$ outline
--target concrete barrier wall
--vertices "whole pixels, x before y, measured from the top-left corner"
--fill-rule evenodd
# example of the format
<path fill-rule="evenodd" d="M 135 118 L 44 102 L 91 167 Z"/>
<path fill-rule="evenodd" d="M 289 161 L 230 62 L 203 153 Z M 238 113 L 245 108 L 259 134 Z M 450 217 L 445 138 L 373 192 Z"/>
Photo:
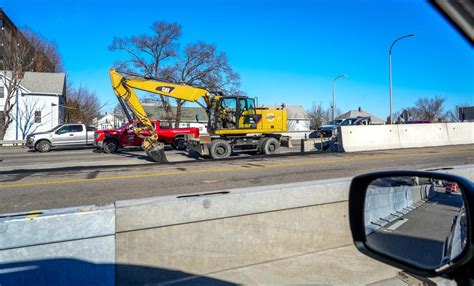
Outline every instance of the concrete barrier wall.
<path fill-rule="evenodd" d="M 388 125 L 350 126 L 343 126 L 339 128 L 339 140 L 345 152 L 350 152 L 393 149 L 441 146 L 464 144 L 474 144 L 474 123 L 443 123 L 421 124 Z"/>
<path fill-rule="evenodd" d="M 104 207 L 85 207 L 33 212 L 25 214 L 8 214 L 0 216 L 0 285 L 115 285 L 115 214 L 114 205 Z"/>
<path fill-rule="evenodd" d="M 410 148 L 425 147 L 438 146 L 451 145 L 451 142 L 449 140 L 446 123 L 434 123 L 430 124 L 411 124 L 397 125 L 400 141 L 400 148 Z"/>
<path fill-rule="evenodd" d="M 343 126 L 338 129 L 338 140 L 340 141 L 345 152 L 352 152 L 372 150 L 379 150 L 400 148 L 400 138 L 398 132 L 398 127 L 395 125 L 362 125 L 358 126 Z"/>
<path fill-rule="evenodd" d="M 348 226 L 347 193 L 350 182 L 346 179 L 339 179 L 235 190 L 230 190 L 228 194 L 184 198 L 178 199 L 171 197 L 148 200 L 117 202 L 117 238 L 117 263 L 139 263 L 162 269 L 174 269 L 199 275 L 241 267 L 319 250 L 323 250 L 352 244 Z M 118 271 L 117 277 L 124 285 L 143 282 L 143 272 Z M 165 276 L 155 278 L 159 281 L 170 281 L 174 278 Z"/>
<path fill-rule="evenodd" d="M 59 284 L 76 285 L 113 285 L 116 279 L 118 285 L 163 283 L 191 278 L 200 275 L 231 269 L 240 268 L 317 251 L 335 248 L 352 244 L 348 220 L 348 208 L 347 203 L 350 178 L 338 179 L 229 190 L 207 194 L 173 196 L 116 202 L 115 206 L 83 208 L 51 211 L 29 217 L 25 215 L 2 217 L 0 223 L 0 284 L 9 285 L 13 280 L 15 285 L 55 285 Z M 442 171 L 459 174 L 474 180 L 474 165 Z M 394 201 L 401 202 L 397 197 Z"/>
<path fill-rule="evenodd" d="M 379 228 L 388 224 L 414 209 L 427 199 L 433 196 L 433 191 L 430 185 L 418 185 L 416 186 L 380 187 L 373 187 L 368 190 L 365 205 L 365 224 L 367 233 L 371 233 Z"/>
<path fill-rule="evenodd" d="M 448 123 L 447 126 L 447 130 L 449 139 L 451 143 L 451 144 L 455 145 L 460 144 L 472 144 L 474 141 L 474 122 L 468 122 L 464 123 Z"/>
<path fill-rule="evenodd" d="M 370 233 L 375 230 L 397 218 L 396 212 L 413 205 L 412 192 L 412 188 L 408 186 L 402 186 L 398 187 L 379 187 L 368 189 L 365 205 L 365 218 L 366 232 Z"/>

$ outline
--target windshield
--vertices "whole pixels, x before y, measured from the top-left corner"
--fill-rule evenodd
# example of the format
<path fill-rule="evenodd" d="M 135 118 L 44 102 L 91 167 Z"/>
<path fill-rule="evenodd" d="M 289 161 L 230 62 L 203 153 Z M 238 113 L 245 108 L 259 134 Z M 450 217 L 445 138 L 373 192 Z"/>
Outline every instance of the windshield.
<path fill-rule="evenodd" d="M 127 122 L 125 123 L 119 127 L 115 129 L 120 130 L 128 126 L 130 124 Z"/>
<path fill-rule="evenodd" d="M 333 121 L 330 121 L 326 124 L 329 125 L 337 125 L 343 121 L 344 120 L 337 119 Z"/>
<path fill-rule="evenodd" d="M 58 125 L 51 129 L 45 132 L 53 132 L 62 126 L 63 126 L 63 124 L 59 124 L 61 125 Z"/>
<path fill-rule="evenodd" d="M 345 126 L 349 125 L 353 125 L 353 123 L 358 119 L 356 118 L 350 118 L 343 120 L 340 124 L 340 125 Z"/>

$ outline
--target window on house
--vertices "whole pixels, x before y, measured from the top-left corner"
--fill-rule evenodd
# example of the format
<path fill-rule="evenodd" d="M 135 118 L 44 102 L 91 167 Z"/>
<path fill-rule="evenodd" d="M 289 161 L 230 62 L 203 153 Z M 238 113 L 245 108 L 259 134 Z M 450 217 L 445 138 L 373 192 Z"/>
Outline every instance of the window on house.
<path fill-rule="evenodd" d="M 5 90 L 4 92 L 4 86 L 0 86 L 0 98 L 4 98 L 4 94 Z"/>
<path fill-rule="evenodd" d="M 42 111 L 35 111 L 35 112 L 34 116 L 35 114 L 34 121 L 36 123 L 41 123 L 41 117 L 42 119 L 41 112 Z"/>

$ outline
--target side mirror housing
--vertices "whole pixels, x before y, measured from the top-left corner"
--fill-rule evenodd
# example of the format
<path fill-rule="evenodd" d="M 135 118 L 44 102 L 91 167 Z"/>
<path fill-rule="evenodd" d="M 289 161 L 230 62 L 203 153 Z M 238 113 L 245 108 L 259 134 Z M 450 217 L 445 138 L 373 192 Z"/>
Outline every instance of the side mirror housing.
<path fill-rule="evenodd" d="M 349 197 L 349 213 L 350 225 L 355 246 L 363 253 L 377 260 L 420 276 L 429 277 L 439 276 L 450 273 L 455 270 L 472 262 L 474 255 L 473 226 L 474 216 L 474 196 L 473 183 L 466 179 L 453 175 L 430 172 L 416 171 L 390 171 L 367 174 L 355 177 L 351 182 Z"/>

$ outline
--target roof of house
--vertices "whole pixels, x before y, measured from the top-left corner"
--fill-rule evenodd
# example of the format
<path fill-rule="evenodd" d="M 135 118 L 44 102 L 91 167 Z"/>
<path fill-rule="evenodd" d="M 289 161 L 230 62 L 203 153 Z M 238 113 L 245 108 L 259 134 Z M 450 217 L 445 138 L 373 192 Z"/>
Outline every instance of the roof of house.
<path fill-rule="evenodd" d="M 200 107 L 188 107 L 184 106 L 182 109 L 181 122 L 196 122 L 207 123 L 208 119 L 206 111 Z M 166 120 L 166 113 L 164 109 L 157 105 L 147 104 L 143 104 L 144 109 L 147 114 L 151 119 L 160 120 Z M 173 114 L 176 114 L 176 107 L 172 107 Z"/>
<path fill-rule="evenodd" d="M 20 81 L 20 85 L 27 90 L 32 93 L 36 93 L 41 94 L 41 93 L 50 94 L 63 95 L 65 91 L 66 79 L 65 73 L 54 73 L 32 72 L 25 72 L 23 79 Z M 10 78 L 11 76 L 11 72 L 7 72 L 5 77 Z"/>
<path fill-rule="evenodd" d="M 378 117 L 360 109 L 358 110 L 351 110 L 337 117 L 337 119 L 342 119 L 358 117 L 370 117 L 370 120 L 374 123 L 378 123 L 383 124 L 384 122 L 384 120 L 383 120 Z"/>
<path fill-rule="evenodd" d="M 303 106 L 299 105 L 289 105 L 285 106 L 285 109 L 288 110 L 288 119 L 291 120 L 309 120 L 309 117 Z M 271 109 L 280 109 L 282 105 L 263 105 L 262 107 L 268 108 Z"/>
<path fill-rule="evenodd" d="M 62 95 L 65 92 L 66 77 L 65 73 L 53 73 L 31 72 L 26 72 L 20 84 L 31 92 L 34 93 L 46 93 Z"/>

